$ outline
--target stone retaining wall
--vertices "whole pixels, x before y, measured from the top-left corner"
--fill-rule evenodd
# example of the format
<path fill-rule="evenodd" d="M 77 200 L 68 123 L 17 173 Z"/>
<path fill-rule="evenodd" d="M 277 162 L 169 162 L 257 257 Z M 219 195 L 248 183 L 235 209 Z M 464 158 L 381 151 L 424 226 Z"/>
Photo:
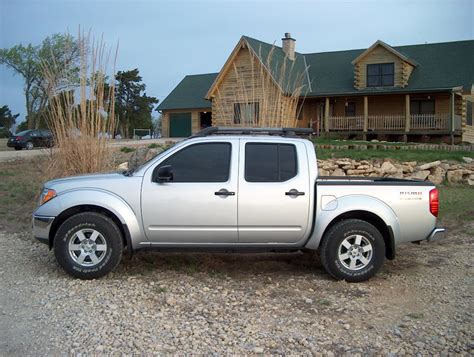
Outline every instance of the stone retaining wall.
<path fill-rule="evenodd" d="M 402 178 L 428 180 L 436 184 L 440 184 L 444 182 L 463 184 L 474 185 L 474 159 L 466 157 L 463 163 L 453 163 L 445 160 L 432 162 L 423 164 L 419 164 L 415 161 L 405 162 L 399 162 L 390 159 L 380 160 L 363 160 L 359 161 L 346 158 L 318 160 L 319 176 L 357 176 Z"/>

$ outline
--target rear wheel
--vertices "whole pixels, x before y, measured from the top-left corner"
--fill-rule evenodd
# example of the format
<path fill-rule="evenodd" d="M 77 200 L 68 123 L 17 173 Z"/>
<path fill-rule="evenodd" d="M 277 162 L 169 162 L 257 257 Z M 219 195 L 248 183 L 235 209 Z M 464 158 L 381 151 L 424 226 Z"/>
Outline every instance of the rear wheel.
<path fill-rule="evenodd" d="M 28 150 L 32 150 L 33 148 L 34 147 L 32 142 L 30 141 L 29 140 L 26 144 L 26 149 Z"/>
<path fill-rule="evenodd" d="M 382 265 L 384 261 L 385 251 L 385 246 L 383 238 L 380 232 L 372 225 L 366 221 L 355 219 L 348 219 L 335 224 L 325 235 L 321 247 L 321 260 L 326 271 L 334 277 L 339 280 L 343 279 L 350 282 L 357 282 L 364 281 L 375 275 Z"/>
<path fill-rule="evenodd" d="M 54 253 L 59 264 L 68 274 L 81 279 L 90 279 L 102 277 L 114 269 L 120 262 L 123 250 L 123 242 L 121 232 L 113 221 L 109 218 L 101 214 L 93 212 L 83 212 L 75 215 L 66 220 L 60 227 L 57 232 L 54 241 Z"/>

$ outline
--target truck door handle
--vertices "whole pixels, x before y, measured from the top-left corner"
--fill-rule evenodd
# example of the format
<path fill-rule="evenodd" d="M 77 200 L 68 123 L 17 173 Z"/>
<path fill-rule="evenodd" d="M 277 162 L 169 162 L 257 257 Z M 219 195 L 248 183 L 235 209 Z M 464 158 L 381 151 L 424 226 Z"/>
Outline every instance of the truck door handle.
<path fill-rule="evenodd" d="M 301 192 L 295 189 L 291 189 L 290 191 L 286 192 L 285 193 L 286 196 L 304 196 L 305 194 L 305 192 Z"/>
<path fill-rule="evenodd" d="M 225 189 L 222 189 L 220 190 L 216 192 L 215 191 L 215 195 L 220 196 L 234 196 L 235 194 L 235 192 L 231 192 Z"/>

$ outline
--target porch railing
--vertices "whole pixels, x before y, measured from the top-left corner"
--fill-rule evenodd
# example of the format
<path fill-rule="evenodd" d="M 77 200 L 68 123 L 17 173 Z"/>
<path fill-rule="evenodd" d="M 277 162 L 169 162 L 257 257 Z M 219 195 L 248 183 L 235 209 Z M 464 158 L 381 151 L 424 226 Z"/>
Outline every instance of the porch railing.
<path fill-rule="evenodd" d="M 333 116 L 329 118 L 329 130 L 354 131 L 359 131 L 363 130 L 364 126 L 364 116 L 353 116 L 349 117 L 343 116 Z"/>
<path fill-rule="evenodd" d="M 412 114 L 410 118 L 410 125 L 411 129 L 416 130 L 424 129 L 435 130 L 442 130 L 450 128 L 450 113 L 438 113 L 436 114 Z"/>
<path fill-rule="evenodd" d="M 404 130 L 405 126 L 405 115 L 368 115 L 368 131 L 377 131 L 398 130 Z"/>
<path fill-rule="evenodd" d="M 414 114 L 410 115 L 410 130 L 450 130 L 451 118 L 449 113 L 438 113 L 436 114 Z M 367 131 L 404 131 L 406 128 L 406 119 L 404 114 L 399 114 L 387 115 L 368 115 L 367 120 Z M 329 116 L 329 131 L 364 131 L 364 117 L 363 115 L 349 117 L 343 116 Z"/>

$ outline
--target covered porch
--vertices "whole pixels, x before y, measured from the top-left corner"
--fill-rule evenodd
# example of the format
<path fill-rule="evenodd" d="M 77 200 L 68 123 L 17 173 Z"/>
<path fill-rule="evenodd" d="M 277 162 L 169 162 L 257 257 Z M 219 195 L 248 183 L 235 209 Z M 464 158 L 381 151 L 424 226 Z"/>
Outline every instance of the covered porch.
<path fill-rule="evenodd" d="M 304 105 L 301 126 L 313 127 L 319 133 L 334 133 L 350 135 L 359 134 L 364 140 L 369 136 L 378 135 L 401 135 L 405 141 L 409 135 L 448 135 L 453 136 L 461 131 L 462 94 L 454 92 L 445 92 L 443 93 L 420 93 L 369 95 L 359 95 L 316 98 L 308 98 Z"/>

